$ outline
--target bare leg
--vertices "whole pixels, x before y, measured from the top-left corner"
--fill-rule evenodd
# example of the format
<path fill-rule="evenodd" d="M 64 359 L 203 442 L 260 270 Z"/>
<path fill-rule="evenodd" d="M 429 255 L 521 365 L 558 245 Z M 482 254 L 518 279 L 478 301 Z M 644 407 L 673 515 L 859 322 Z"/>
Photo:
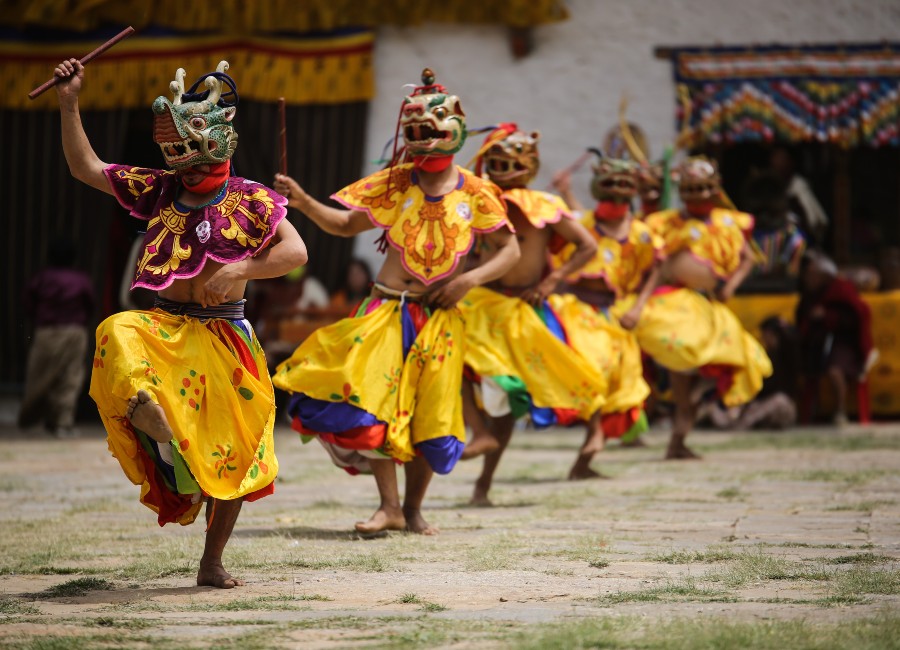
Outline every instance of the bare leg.
<path fill-rule="evenodd" d="M 585 441 L 579 451 L 579 454 L 569 473 L 568 480 L 581 480 L 601 478 L 609 478 L 602 474 L 591 469 L 590 464 L 596 452 L 603 449 L 604 437 L 601 421 L 601 415 L 598 411 L 592 417 L 586 428 L 586 432 Z M 599 438 L 599 449 L 597 449 L 597 441 Z"/>
<path fill-rule="evenodd" d="M 146 391 L 140 389 L 136 395 L 129 399 L 126 416 L 133 426 L 146 434 L 158 443 L 169 443 L 173 437 L 173 432 L 168 422 L 162 407 L 154 402 Z"/>
<path fill-rule="evenodd" d="M 463 412 L 464 420 L 472 430 L 473 436 L 462 453 L 461 460 L 466 460 L 496 451 L 500 448 L 500 443 L 495 435 L 486 423 L 483 415 L 476 405 L 472 383 L 464 378 L 462 385 Z"/>
<path fill-rule="evenodd" d="M 685 439 L 694 425 L 695 410 L 692 398 L 693 387 L 695 382 L 693 377 L 684 373 L 672 372 L 670 376 L 675 406 L 675 413 L 673 421 L 673 429 L 665 459 L 699 459 L 700 457 L 686 446 Z"/>
<path fill-rule="evenodd" d="M 424 458 L 420 456 L 404 465 L 406 476 L 405 495 L 402 512 L 405 518 L 407 530 L 414 533 L 426 535 L 436 535 L 440 529 L 427 523 L 421 513 L 421 507 L 429 484 L 433 476 L 433 471 Z"/>
<path fill-rule="evenodd" d="M 504 451 L 510 442 L 516 420 L 511 414 L 494 419 L 493 428 L 500 447 L 495 451 L 485 454 L 482 471 L 475 484 L 473 495 L 470 501 L 471 505 L 486 506 L 491 506 L 492 504 L 488 497 L 488 493 L 491 487 L 493 477 Z"/>
<path fill-rule="evenodd" d="M 209 499 L 207 505 L 206 516 L 208 528 L 206 536 L 204 552 L 201 558 L 199 571 L 197 577 L 197 584 L 201 586 L 212 586 L 227 589 L 245 585 L 244 581 L 234 578 L 224 569 L 222 562 L 222 554 L 231 535 L 242 505 L 242 498 L 232 500 L 221 500 Z"/>
<path fill-rule="evenodd" d="M 365 534 L 372 534 L 388 530 L 403 530 L 406 525 L 400 503 L 395 464 L 392 459 L 369 459 L 371 465 L 380 497 L 381 502 L 379 507 L 368 521 L 355 523 L 355 529 L 359 532 Z"/>
<path fill-rule="evenodd" d="M 830 366 L 827 371 L 827 375 L 834 390 L 836 407 L 834 418 L 835 424 L 839 426 L 846 424 L 847 420 L 846 413 L 847 391 L 847 383 L 844 374 L 840 368 L 836 366 Z"/>

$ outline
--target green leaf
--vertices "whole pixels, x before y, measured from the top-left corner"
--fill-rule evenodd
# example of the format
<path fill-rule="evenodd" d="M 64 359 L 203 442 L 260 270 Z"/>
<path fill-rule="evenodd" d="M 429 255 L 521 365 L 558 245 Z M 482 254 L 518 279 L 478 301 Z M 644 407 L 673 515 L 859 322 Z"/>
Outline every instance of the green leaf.
<path fill-rule="evenodd" d="M 349 398 L 349 401 L 356 403 L 360 403 L 360 399 L 359 396 L 355 395 L 351 395 Z"/>
<path fill-rule="evenodd" d="M 249 475 L 251 479 L 255 479 L 257 477 L 258 473 L 259 470 L 258 465 L 253 465 L 249 471 Z"/>
<path fill-rule="evenodd" d="M 251 400 L 254 396 L 253 392 L 245 387 L 239 387 L 238 390 L 239 394 L 246 400 Z"/>

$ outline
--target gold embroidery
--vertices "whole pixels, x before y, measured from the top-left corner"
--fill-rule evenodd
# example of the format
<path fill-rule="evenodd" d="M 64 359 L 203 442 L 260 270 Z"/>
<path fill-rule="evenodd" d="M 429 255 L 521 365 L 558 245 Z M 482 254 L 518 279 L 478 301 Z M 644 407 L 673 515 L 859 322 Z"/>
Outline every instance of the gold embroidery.
<path fill-rule="evenodd" d="M 457 237 L 460 233 L 459 224 L 449 224 L 445 221 L 446 211 L 443 201 L 437 202 L 425 201 L 418 212 L 420 220 L 413 222 L 409 220 L 402 223 L 403 231 L 405 235 L 404 242 L 405 256 L 423 266 L 426 277 L 432 275 L 434 269 L 440 267 L 453 256 L 457 249 Z M 419 233 L 427 226 L 423 241 L 419 243 Z"/>
<path fill-rule="evenodd" d="M 115 172 L 119 178 L 127 181 L 128 192 L 136 199 L 151 189 L 147 181 L 154 176 L 153 172 L 142 174 L 137 173 L 138 168 L 133 168 L 129 170 L 120 169 Z"/>
<path fill-rule="evenodd" d="M 248 201 L 257 201 L 265 206 L 265 216 L 262 217 L 240 203 L 245 196 L 242 192 L 230 192 L 223 201 L 215 206 L 219 213 L 229 221 L 229 228 L 221 228 L 221 233 L 226 239 L 236 240 L 243 246 L 258 247 L 270 229 L 269 218 L 274 208 L 274 202 L 264 189 L 259 189 L 252 194 L 246 197 Z M 234 217 L 234 211 L 238 211 L 246 216 L 251 223 L 259 230 L 259 237 L 253 237 L 242 228 Z"/>
<path fill-rule="evenodd" d="M 179 237 L 184 234 L 185 230 L 186 219 L 189 213 L 183 213 L 178 211 L 173 204 L 163 210 L 148 223 L 148 230 L 152 230 L 155 225 L 162 222 L 163 227 L 153 241 L 145 245 L 143 255 L 137 266 L 136 278 L 146 270 L 155 275 L 163 275 L 178 269 L 182 261 L 190 258 L 192 251 L 191 247 L 182 248 Z M 167 261 L 159 265 L 149 265 L 150 260 L 157 256 L 163 243 L 171 233 L 173 236 L 172 251 Z"/>

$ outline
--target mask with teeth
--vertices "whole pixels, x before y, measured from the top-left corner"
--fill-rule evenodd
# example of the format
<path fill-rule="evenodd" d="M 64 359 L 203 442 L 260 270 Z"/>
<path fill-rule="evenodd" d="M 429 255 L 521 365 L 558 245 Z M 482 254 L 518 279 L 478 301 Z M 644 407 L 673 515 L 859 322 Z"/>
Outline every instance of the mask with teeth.
<path fill-rule="evenodd" d="M 401 109 L 400 128 L 409 156 L 450 156 L 458 152 L 465 142 L 467 134 L 464 114 L 458 96 L 447 94 L 445 87 L 435 83 L 435 74 L 427 67 L 422 74 L 422 86 L 416 87 L 413 93 L 405 98 Z"/>
<path fill-rule="evenodd" d="M 517 129 L 515 124 L 504 124 L 486 137 L 483 153 L 476 164 L 476 173 L 480 175 L 482 166 L 484 167 L 490 180 L 502 188 L 527 187 L 539 170 L 539 157 L 537 145 L 540 135 L 536 130 L 528 134 Z"/>
<path fill-rule="evenodd" d="M 603 202 L 608 201 L 625 204 L 629 204 L 637 192 L 637 165 L 631 161 L 606 158 L 602 158 L 599 163 L 593 166 L 593 176 L 591 182 L 591 193 L 596 200 Z"/>
<path fill-rule="evenodd" d="M 154 141 L 159 144 L 168 167 L 179 170 L 202 164 L 217 165 L 229 161 L 237 147 L 237 134 L 231 123 L 236 112 L 237 94 L 233 80 L 226 74 L 228 63 L 222 60 L 215 72 L 204 76 L 186 92 L 184 84 L 185 70 L 180 67 L 176 73 L 176 79 L 170 83 L 170 89 L 174 96 L 172 102 L 160 95 L 152 104 L 154 115 Z M 207 90 L 200 93 L 193 93 L 202 82 Z M 224 96 L 231 97 L 232 101 L 223 98 L 223 88 L 226 84 L 230 89 Z"/>
<path fill-rule="evenodd" d="M 679 194 L 682 201 L 690 213 L 698 215 L 708 214 L 716 205 L 721 193 L 720 177 L 715 163 L 704 157 L 691 157 L 680 164 L 676 171 L 679 185 Z"/>

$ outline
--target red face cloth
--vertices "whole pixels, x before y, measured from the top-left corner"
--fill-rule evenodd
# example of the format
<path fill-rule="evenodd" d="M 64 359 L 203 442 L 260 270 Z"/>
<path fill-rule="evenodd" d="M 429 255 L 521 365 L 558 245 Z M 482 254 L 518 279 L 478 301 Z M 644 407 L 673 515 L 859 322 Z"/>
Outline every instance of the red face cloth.
<path fill-rule="evenodd" d="M 705 217 L 709 215 L 716 206 L 715 201 L 699 201 L 695 202 L 690 202 L 685 204 L 685 207 L 688 213 L 695 216 Z"/>
<path fill-rule="evenodd" d="M 191 192 L 197 194 L 207 194 L 221 187 L 225 182 L 229 176 L 230 170 L 230 160 L 222 163 L 214 164 L 209 164 L 209 172 L 203 172 L 193 168 L 189 168 L 181 171 L 180 173 L 184 186 Z M 186 183 L 183 176 L 187 173 L 197 174 L 205 176 L 200 181 L 193 185 Z"/>
<path fill-rule="evenodd" d="M 626 202 L 621 203 L 612 201 L 599 201 L 595 209 L 594 214 L 597 219 L 605 221 L 622 219 L 627 216 L 630 208 L 629 204 Z"/>
<path fill-rule="evenodd" d="M 443 171 L 449 167 L 453 160 L 453 155 L 435 155 L 433 156 L 423 155 L 413 157 L 413 162 L 416 169 L 431 173 Z"/>

